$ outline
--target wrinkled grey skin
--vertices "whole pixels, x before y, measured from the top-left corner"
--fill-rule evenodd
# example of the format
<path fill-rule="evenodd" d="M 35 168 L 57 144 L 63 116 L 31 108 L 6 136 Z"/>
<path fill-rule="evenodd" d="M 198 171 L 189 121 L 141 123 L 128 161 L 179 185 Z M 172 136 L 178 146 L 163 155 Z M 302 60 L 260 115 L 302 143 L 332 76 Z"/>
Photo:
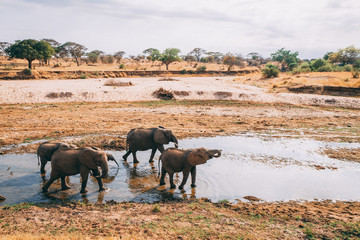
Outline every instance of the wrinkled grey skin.
<path fill-rule="evenodd" d="M 126 146 L 128 151 L 126 153 L 123 157 L 124 161 L 127 161 L 127 158 L 132 152 L 133 156 L 133 162 L 136 163 L 140 162 L 137 160 L 136 153 L 138 151 L 144 151 L 150 149 L 152 149 L 151 155 L 149 161 L 149 162 L 153 162 L 153 160 L 156 150 L 158 150 L 162 153 L 164 150 L 164 144 L 168 144 L 170 142 L 174 142 L 177 149 L 178 145 L 178 142 L 176 138 L 173 134 L 172 131 L 160 126 L 157 128 L 137 128 L 133 129 L 128 133 Z"/>
<path fill-rule="evenodd" d="M 61 185 L 63 190 L 70 188 L 66 183 L 65 178 L 67 176 L 75 175 L 80 173 L 82 181 L 81 189 L 80 193 L 85 193 L 87 192 L 86 188 L 89 172 L 92 171 L 94 176 L 97 180 L 99 187 L 99 191 L 106 190 L 103 186 L 102 180 L 108 173 L 108 158 L 105 152 L 93 149 L 94 148 L 86 147 L 88 148 L 64 149 L 60 149 L 55 152 L 52 157 L 51 162 L 51 166 L 52 168 L 49 181 L 42 188 L 43 192 L 47 192 L 49 187 L 56 179 L 61 178 Z M 98 167 L 100 167 L 101 175 Z"/>
<path fill-rule="evenodd" d="M 162 164 L 161 171 L 160 185 L 165 185 L 164 179 L 167 172 L 169 175 L 171 188 L 177 188 L 173 181 L 173 176 L 175 172 L 183 172 L 183 179 L 179 187 L 180 190 L 182 190 L 186 182 L 190 172 L 191 172 L 192 183 L 190 187 L 196 187 L 195 183 L 196 179 L 196 165 L 203 164 L 208 160 L 214 157 L 221 157 L 221 151 L 216 149 L 210 150 L 203 148 L 184 150 L 173 148 L 168 148 L 161 154 L 159 162 L 161 161 Z"/>
<path fill-rule="evenodd" d="M 51 158 L 54 152 L 60 148 L 76 148 L 76 146 L 72 144 L 70 144 L 59 142 L 44 142 L 40 144 L 37 150 L 38 165 L 39 163 L 39 159 L 41 163 L 40 171 L 42 175 L 43 174 L 46 172 L 45 167 L 48 161 L 51 161 Z"/>
<path fill-rule="evenodd" d="M 109 161 L 114 161 L 116 164 L 118 168 L 119 166 L 119 165 L 113 155 L 109 153 L 106 153 L 108 160 Z M 95 150 L 101 151 L 101 149 L 96 147 L 90 147 Z"/>

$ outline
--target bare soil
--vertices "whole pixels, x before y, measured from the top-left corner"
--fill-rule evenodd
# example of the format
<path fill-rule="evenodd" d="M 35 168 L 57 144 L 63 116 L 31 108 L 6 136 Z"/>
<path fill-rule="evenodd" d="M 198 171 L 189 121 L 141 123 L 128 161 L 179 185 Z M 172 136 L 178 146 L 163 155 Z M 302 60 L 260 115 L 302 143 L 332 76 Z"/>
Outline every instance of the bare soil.
<path fill-rule="evenodd" d="M 259 93 L 251 99 L 231 99 L 236 91 L 232 88 L 222 89 L 216 85 L 207 86 L 205 81 L 199 81 L 190 89 L 172 88 L 178 91 L 190 91 L 196 94 L 188 96 L 176 95 L 177 100 L 159 101 L 153 97 L 137 102 L 128 100 L 118 101 L 99 100 L 94 102 L 78 101 L 70 101 L 67 97 L 50 99 L 41 94 L 39 102 L 26 101 L 16 104 L 2 102 L 0 106 L 0 147 L 15 145 L 9 149 L 2 148 L 2 155 L 11 152 L 34 152 L 39 144 L 30 142 L 37 140 L 62 140 L 71 142 L 81 146 L 96 146 L 106 149 L 123 149 L 125 145 L 125 136 L 130 129 L 137 127 L 152 127 L 160 125 L 171 129 L 178 138 L 237 134 L 246 132 L 264 134 L 271 137 L 303 137 L 331 141 L 360 142 L 360 109 L 351 105 L 315 104 L 311 102 L 300 102 L 274 101 L 270 98 L 262 98 L 260 102 L 255 98 L 272 89 L 265 86 L 259 89 L 252 85 L 237 85 L 237 81 L 214 80 L 210 83 L 222 85 L 231 82 L 238 88 L 254 89 Z M 116 203 L 111 201 L 103 205 L 80 203 L 68 203 L 35 204 L 27 203 L 0 207 L 0 239 L 160 239 L 165 238 L 176 239 L 279 239 L 319 238 L 324 239 L 360 239 L 360 202 L 333 202 L 327 201 L 266 203 L 249 195 L 249 203 L 241 202 L 231 204 L 226 201 L 212 203 L 206 199 L 165 202 L 154 204 L 128 203 Z M 358 161 L 358 149 L 335 151 L 325 150 L 324 154 L 341 159 L 352 161 Z M 233 95 L 224 99 L 202 99 L 210 92 L 229 92 Z M 180 81 L 159 81 L 155 79 L 150 84 L 155 84 L 148 92 L 158 89 L 163 82 L 185 84 Z M 325 96 L 293 94 L 285 96 L 320 100 Z M 357 103 L 358 98 L 333 97 L 338 103 L 345 102 Z M 137 80 L 132 80 L 133 85 L 124 88 L 132 88 L 138 84 Z M 4 82 L 0 82 L 2 89 L 7 90 Z M 53 82 L 49 81 L 50 89 Z M 30 143 L 24 146 L 20 143 Z"/>

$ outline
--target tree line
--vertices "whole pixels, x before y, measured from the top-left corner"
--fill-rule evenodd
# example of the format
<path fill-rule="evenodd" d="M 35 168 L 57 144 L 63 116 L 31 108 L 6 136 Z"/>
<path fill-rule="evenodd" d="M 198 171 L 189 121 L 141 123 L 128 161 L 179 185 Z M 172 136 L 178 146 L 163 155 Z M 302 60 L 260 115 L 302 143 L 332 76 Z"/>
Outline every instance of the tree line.
<path fill-rule="evenodd" d="M 185 55 L 180 55 L 181 51 L 177 48 L 168 48 L 163 51 L 153 48 L 149 48 L 145 50 L 140 54 L 136 56 L 130 54 L 129 58 L 138 61 L 142 59 L 147 59 L 154 62 L 159 61 L 166 66 L 167 71 L 170 64 L 177 61 L 183 61 L 205 63 L 221 63 L 227 65 L 229 71 L 234 66 L 244 67 L 245 66 L 259 66 L 267 64 L 265 68 L 272 69 L 273 72 L 286 71 L 298 72 L 323 71 L 346 71 L 355 70 L 360 68 L 360 49 L 350 46 L 335 52 L 328 52 L 322 58 L 316 59 L 298 59 L 299 53 L 282 48 L 271 54 L 271 58 L 263 58 L 259 53 L 251 52 L 244 57 L 240 54 L 226 53 L 206 51 L 204 48 L 195 48 Z M 119 51 L 113 54 L 106 54 L 100 50 L 95 50 L 88 52 L 86 47 L 78 43 L 72 42 L 66 42 L 62 44 L 52 39 L 44 39 L 40 40 L 28 39 L 23 40 L 18 40 L 13 43 L 4 42 L 0 42 L 0 55 L 6 55 L 12 58 L 26 59 L 28 62 L 28 66 L 31 70 L 33 60 L 38 60 L 44 64 L 48 64 L 51 58 L 61 59 L 72 58 L 78 67 L 81 62 L 96 63 L 99 61 L 111 64 L 115 62 L 120 63 L 126 53 L 123 51 Z"/>

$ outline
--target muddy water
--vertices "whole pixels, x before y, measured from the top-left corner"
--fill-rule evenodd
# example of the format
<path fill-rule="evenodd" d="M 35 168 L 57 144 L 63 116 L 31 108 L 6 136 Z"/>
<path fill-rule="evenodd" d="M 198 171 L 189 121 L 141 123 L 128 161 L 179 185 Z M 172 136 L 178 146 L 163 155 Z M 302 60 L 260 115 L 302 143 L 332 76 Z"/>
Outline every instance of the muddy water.
<path fill-rule="evenodd" d="M 138 152 L 139 164 L 134 165 L 130 155 L 127 163 L 121 161 L 121 156 L 125 153 L 118 151 L 110 151 L 119 162 L 120 168 L 116 167 L 115 163 L 110 162 L 109 177 L 104 180 L 107 191 L 99 193 L 96 181 L 90 177 L 88 184 L 88 194 L 79 194 L 80 184 L 79 175 L 70 177 L 70 190 L 60 191 L 60 183 L 52 183 L 48 194 L 41 193 L 41 188 L 44 180 L 39 171 L 35 154 L 16 155 L 12 154 L 0 156 L 0 194 L 8 198 L 0 205 L 24 202 L 43 202 L 67 200 L 104 203 L 109 200 L 122 201 L 153 202 L 164 199 L 191 198 L 207 197 L 214 201 L 227 200 L 234 201 L 239 199 L 243 201 L 245 196 L 254 196 L 266 201 L 330 199 L 335 200 L 360 200 L 359 184 L 360 180 L 360 164 L 331 159 L 326 156 L 320 154 L 321 148 L 346 148 L 360 147 L 358 143 L 328 143 L 305 139 L 272 138 L 256 135 L 241 135 L 235 136 L 189 139 L 182 140 L 179 144 L 181 148 L 195 148 L 199 147 L 216 148 L 222 150 L 222 156 L 211 160 L 197 168 L 197 188 L 190 188 L 190 177 L 185 186 L 185 193 L 178 190 L 170 190 L 168 179 L 165 186 L 159 186 L 157 159 L 154 164 L 147 163 L 151 151 Z M 182 177 L 181 173 L 175 177 L 175 184 L 179 185 Z M 50 163 L 46 165 L 47 172 L 44 179 L 49 179 Z M 159 152 L 154 158 L 159 158 Z"/>

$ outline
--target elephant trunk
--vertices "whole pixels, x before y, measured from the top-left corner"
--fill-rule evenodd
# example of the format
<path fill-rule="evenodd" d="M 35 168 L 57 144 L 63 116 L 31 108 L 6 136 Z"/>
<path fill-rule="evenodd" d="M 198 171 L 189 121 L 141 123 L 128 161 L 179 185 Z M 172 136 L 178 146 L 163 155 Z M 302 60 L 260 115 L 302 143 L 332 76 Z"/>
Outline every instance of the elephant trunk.
<path fill-rule="evenodd" d="M 175 136 L 173 136 L 172 141 L 173 143 L 174 141 L 175 148 L 178 148 L 178 142 Z"/>
<path fill-rule="evenodd" d="M 105 178 L 107 176 L 109 168 L 108 169 L 108 164 L 107 160 L 103 160 L 105 161 L 102 161 L 100 166 L 101 168 L 102 173 L 100 177 L 101 178 Z"/>
<path fill-rule="evenodd" d="M 221 151 L 216 149 L 212 150 L 209 150 L 208 152 L 211 156 L 212 157 L 216 157 L 216 158 L 221 156 Z"/>

